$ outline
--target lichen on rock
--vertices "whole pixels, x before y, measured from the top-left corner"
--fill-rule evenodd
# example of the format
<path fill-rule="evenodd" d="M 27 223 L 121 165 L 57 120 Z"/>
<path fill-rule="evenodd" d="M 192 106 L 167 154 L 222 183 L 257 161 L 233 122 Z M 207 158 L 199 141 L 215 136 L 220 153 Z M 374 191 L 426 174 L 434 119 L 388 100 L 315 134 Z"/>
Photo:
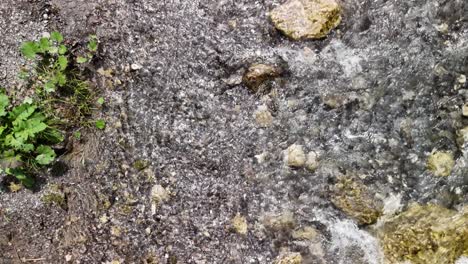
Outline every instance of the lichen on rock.
<path fill-rule="evenodd" d="M 349 216 L 357 221 L 359 225 L 371 224 L 375 223 L 382 214 L 383 210 L 383 206 L 382 202 L 376 199 L 371 191 L 360 181 L 348 176 L 346 176 L 339 179 L 337 183 L 333 187 L 332 201 L 334 205 L 343 211 Z"/>
<path fill-rule="evenodd" d="M 436 176 L 440 176 L 444 177 L 450 175 L 455 164 L 454 158 L 452 153 L 448 152 L 436 151 L 431 154 L 428 158 L 427 164 L 427 168 Z"/>
<path fill-rule="evenodd" d="M 395 263 L 403 261 L 410 261 L 414 264 L 437 263 L 445 263 L 449 264 L 454 263 L 460 256 L 468 253 L 468 213 L 466 209 L 462 212 L 451 210 L 438 205 L 423 205 L 415 204 L 410 206 L 406 211 L 388 220 L 378 232 L 378 236 L 381 241 L 385 256 L 389 263 Z"/>
<path fill-rule="evenodd" d="M 291 0 L 286 3 L 278 7 L 271 11 L 270 17 L 276 28 L 289 37 L 295 40 L 306 39 L 316 39 L 325 37 L 327 34 L 341 22 L 341 6 L 334 0 Z"/>

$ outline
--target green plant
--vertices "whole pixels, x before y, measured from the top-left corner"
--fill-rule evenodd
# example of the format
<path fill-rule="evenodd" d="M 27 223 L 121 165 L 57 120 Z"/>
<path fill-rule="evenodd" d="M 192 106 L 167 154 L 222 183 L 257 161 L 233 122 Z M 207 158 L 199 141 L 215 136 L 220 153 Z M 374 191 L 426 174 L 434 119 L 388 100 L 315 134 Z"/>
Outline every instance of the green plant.
<path fill-rule="evenodd" d="M 13 176 L 25 186 L 31 188 L 34 184 L 34 173 L 55 161 L 57 155 L 54 150 L 54 146 L 64 140 L 64 133 L 68 134 L 80 126 L 91 124 L 88 120 L 96 102 L 94 98 L 95 94 L 91 89 L 85 77 L 84 68 L 78 65 L 92 60 L 98 48 L 98 40 L 96 36 L 90 36 L 86 48 L 71 49 L 65 44 L 63 36 L 57 31 L 36 41 L 28 41 L 23 43 L 20 49 L 22 54 L 30 63 L 19 72 L 19 77 L 27 82 L 27 87 L 34 90 L 34 94 L 24 99 L 23 103 L 16 105 L 10 105 L 10 99 L 4 90 L 0 88 L 0 171 Z M 102 130 L 105 126 L 105 122 L 97 119 L 96 126 Z M 74 134 L 75 138 L 82 138 L 79 129 Z M 98 99 L 97 103 L 102 106 L 103 100 Z M 85 54 L 84 57 L 75 54 Z"/>
<path fill-rule="evenodd" d="M 100 119 L 96 121 L 95 124 L 96 128 L 101 129 L 101 130 L 105 129 L 106 125 L 105 121 Z"/>
<path fill-rule="evenodd" d="M 55 152 L 50 146 L 62 142 L 63 140 L 62 132 L 50 125 L 51 120 L 43 114 L 37 105 L 26 102 L 14 107 L 10 107 L 8 96 L 2 91 L 0 95 L 0 149 L 1 167 L 7 174 L 15 176 L 21 183 L 27 187 L 33 187 L 34 181 L 30 173 L 37 170 L 43 166 L 48 165 L 53 162 L 56 156 Z"/>
<path fill-rule="evenodd" d="M 83 70 L 76 66 L 75 61 L 77 64 L 91 61 L 97 50 L 98 44 L 97 36 L 90 36 L 86 50 L 79 52 L 73 52 L 65 45 L 63 36 L 58 32 L 52 32 L 49 36 L 43 37 L 37 41 L 29 41 L 22 44 L 21 49 L 22 55 L 32 62 L 32 69 L 28 72 L 23 70 L 20 76 L 24 78 L 29 78 L 29 82 L 31 86 L 36 92 L 37 98 L 41 103 L 48 116 L 52 116 L 63 124 L 71 126 L 75 126 L 80 123 L 91 113 L 94 95 L 84 77 Z M 86 58 L 84 61 L 81 56 L 75 56 L 75 53 L 85 53 Z"/>

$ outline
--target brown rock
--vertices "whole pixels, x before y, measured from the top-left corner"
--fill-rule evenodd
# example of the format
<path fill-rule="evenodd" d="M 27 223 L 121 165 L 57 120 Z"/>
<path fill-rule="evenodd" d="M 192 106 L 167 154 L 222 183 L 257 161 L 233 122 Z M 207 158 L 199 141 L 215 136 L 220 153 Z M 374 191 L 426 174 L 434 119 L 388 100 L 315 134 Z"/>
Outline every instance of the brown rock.
<path fill-rule="evenodd" d="M 243 77 L 243 83 L 254 92 L 257 92 L 260 86 L 265 82 L 270 79 L 272 79 L 281 75 L 282 71 L 280 68 L 274 66 L 263 64 L 252 64 L 246 72 Z"/>

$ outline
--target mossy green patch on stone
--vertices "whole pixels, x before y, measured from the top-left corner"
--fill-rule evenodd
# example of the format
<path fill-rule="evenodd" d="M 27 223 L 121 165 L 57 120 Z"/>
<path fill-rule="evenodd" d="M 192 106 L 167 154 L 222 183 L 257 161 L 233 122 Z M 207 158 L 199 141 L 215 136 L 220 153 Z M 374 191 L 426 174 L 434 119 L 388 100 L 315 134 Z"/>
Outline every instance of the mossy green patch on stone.
<path fill-rule="evenodd" d="M 429 170 L 436 176 L 440 176 L 444 177 L 450 175 L 455 164 L 454 158 L 452 153 L 448 152 L 444 152 L 438 151 L 437 152 L 433 152 L 428 158 L 427 165 L 428 170 Z"/>
<path fill-rule="evenodd" d="M 64 193 L 58 185 L 54 184 L 51 184 L 45 194 L 43 195 L 41 199 L 44 204 L 50 205 L 54 205 L 62 207 L 66 207 L 66 197 Z"/>
<path fill-rule="evenodd" d="M 360 225 L 371 224 L 375 223 L 382 214 L 383 208 L 382 202 L 376 199 L 373 194 L 360 180 L 347 176 L 339 179 L 337 183 L 333 187 L 332 201 L 334 205 L 340 209 L 349 216 L 355 219 Z"/>
<path fill-rule="evenodd" d="M 468 253 L 468 212 L 466 207 L 462 213 L 442 207 L 438 205 L 423 205 L 413 204 L 404 212 L 386 221 L 378 233 L 386 258 L 390 264 L 405 261 L 409 261 L 414 264 L 439 263 L 453 264 L 460 256 Z"/>
<path fill-rule="evenodd" d="M 306 39 L 316 39 L 325 37 L 327 34 L 341 22 L 341 6 L 334 0 L 291 0 L 271 11 L 270 18 L 277 29 L 287 36 L 295 40 Z"/>
<path fill-rule="evenodd" d="M 141 171 L 148 167 L 150 165 L 149 161 L 141 159 L 137 160 L 133 163 L 133 168 L 134 168 L 139 171 Z"/>

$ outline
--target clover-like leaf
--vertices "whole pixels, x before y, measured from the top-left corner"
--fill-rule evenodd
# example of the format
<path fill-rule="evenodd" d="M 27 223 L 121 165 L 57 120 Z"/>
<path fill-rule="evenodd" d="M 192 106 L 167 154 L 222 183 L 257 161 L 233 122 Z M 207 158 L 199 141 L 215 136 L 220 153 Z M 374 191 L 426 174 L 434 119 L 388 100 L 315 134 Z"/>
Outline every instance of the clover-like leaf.
<path fill-rule="evenodd" d="M 85 63 L 89 60 L 88 59 L 84 57 L 79 56 L 79 57 L 76 58 L 76 62 L 80 64 Z"/>
<path fill-rule="evenodd" d="M 50 146 L 41 145 L 36 148 L 37 155 L 38 154 L 35 159 L 38 164 L 43 165 L 47 165 L 53 162 L 56 157 L 56 153 L 54 151 Z"/>
<path fill-rule="evenodd" d="M 87 46 L 89 50 L 89 51 L 93 52 L 97 51 L 98 43 L 97 41 L 97 37 L 95 35 L 91 35 L 89 38 L 90 39 Z"/>
<path fill-rule="evenodd" d="M 60 55 L 64 55 L 67 51 L 67 47 L 64 45 L 60 45 L 58 48 L 58 52 Z"/>
<path fill-rule="evenodd" d="M 51 80 L 47 81 L 44 85 L 44 90 L 47 92 L 45 93 L 50 93 L 55 91 L 56 89 L 54 80 Z"/>
<path fill-rule="evenodd" d="M 0 93 L 0 117 L 3 116 L 7 115 L 6 109 L 9 105 L 9 99 L 7 95 L 3 93 Z"/>
<path fill-rule="evenodd" d="M 18 168 L 13 168 L 15 169 L 9 168 L 8 168 L 5 170 L 7 174 L 15 176 L 24 186 L 28 188 L 32 188 L 33 187 L 35 182 L 33 178 L 25 173 L 22 169 Z"/>
<path fill-rule="evenodd" d="M 50 46 L 50 42 L 48 38 L 44 37 L 40 39 L 38 43 L 38 52 L 45 53 L 49 51 Z"/>
<path fill-rule="evenodd" d="M 95 124 L 96 128 L 100 129 L 101 130 L 105 129 L 106 125 L 105 121 L 100 119 L 96 121 Z"/>
<path fill-rule="evenodd" d="M 34 59 L 38 51 L 38 46 L 36 43 L 36 42 L 31 41 L 27 41 L 22 44 L 20 49 L 23 56 L 29 59 Z"/>
<path fill-rule="evenodd" d="M 68 64 L 68 60 L 65 56 L 61 55 L 60 55 L 57 60 L 57 64 L 58 64 L 60 70 L 63 71 L 66 69 Z"/>
<path fill-rule="evenodd" d="M 50 34 L 50 39 L 57 42 L 57 43 L 61 43 L 63 40 L 64 39 L 61 33 L 57 31 L 55 31 Z"/>

